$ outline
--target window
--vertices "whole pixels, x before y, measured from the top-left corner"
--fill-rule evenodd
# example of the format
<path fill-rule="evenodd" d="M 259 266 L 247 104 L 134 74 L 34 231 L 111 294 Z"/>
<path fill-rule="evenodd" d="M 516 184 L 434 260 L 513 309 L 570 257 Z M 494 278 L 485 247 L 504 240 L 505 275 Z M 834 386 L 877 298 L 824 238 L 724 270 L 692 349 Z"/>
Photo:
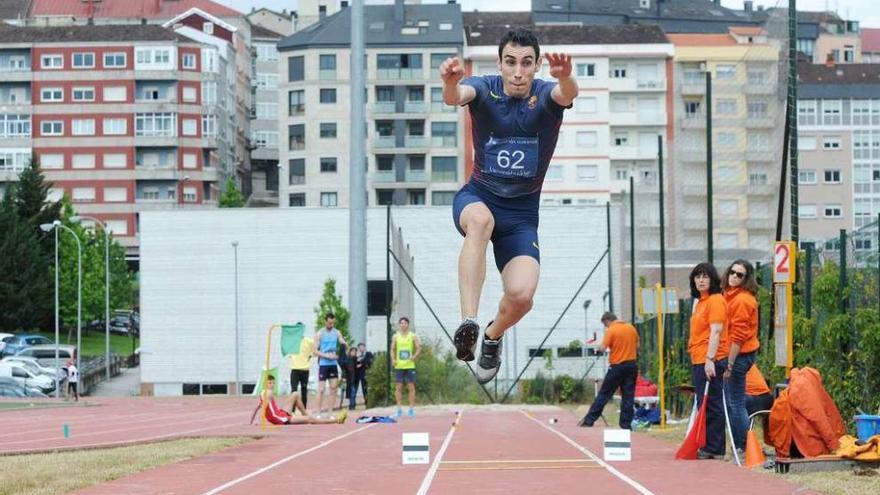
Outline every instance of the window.
<path fill-rule="evenodd" d="M 219 73 L 219 55 L 216 48 L 203 48 L 201 53 L 202 67 L 202 72 L 213 73 Z"/>
<path fill-rule="evenodd" d="M 367 280 L 367 306 L 368 316 L 384 316 L 387 310 L 394 299 L 393 289 L 394 285 L 391 281 L 381 280 Z"/>
<path fill-rule="evenodd" d="M 719 99 L 717 102 L 717 113 L 720 115 L 735 115 L 737 111 L 736 106 L 736 100 L 730 99 Z"/>
<path fill-rule="evenodd" d="M 103 168 L 125 168 L 127 160 L 127 155 L 123 153 L 105 153 L 103 161 Z"/>
<path fill-rule="evenodd" d="M 425 189 L 414 189 L 407 192 L 408 204 L 413 205 L 425 205 Z"/>
<path fill-rule="evenodd" d="M 622 132 L 618 131 L 614 133 L 613 142 L 615 146 L 628 146 L 629 142 L 628 143 L 629 132 Z"/>
<path fill-rule="evenodd" d="M 63 133 L 63 121 L 42 121 L 41 124 L 41 135 L 46 136 L 61 136 Z"/>
<path fill-rule="evenodd" d="M 43 88 L 41 91 L 41 101 L 45 103 L 46 102 L 59 102 L 63 101 L 63 88 Z"/>
<path fill-rule="evenodd" d="M 628 181 L 631 175 L 630 171 L 631 170 L 618 168 L 619 169 L 615 169 L 615 180 L 622 181 Z"/>
<path fill-rule="evenodd" d="M 127 131 L 127 122 L 125 118 L 108 118 L 103 120 L 103 135 L 125 135 Z"/>
<path fill-rule="evenodd" d="M 840 100 L 822 100 L 823 118 L 823 123 L 826 125 L 841 125 L 841 108 L 842 104 Z"/>
<path fill-rule="evenodd" d="M 209 34 L 213 34 L 214 32 L 214 23 L 210 22 L 204 22 L 202 26 L 202 29 L 204 33 Z"/>
<path fill-rule="evenodd" d="M 300 81 L 304 80 L 304 56 L 296 56 L 294 57 L 288 57 L 288 82 Z"/>
<path fill-rule="evenodd" d="M 277 74 L 265 73 L 256 73 L 256 79 L 257 87 L 261 89 L 265 89 L 270 90 L 278 88 L 279 77 Z"/>
<path fill-rule="evenodd" d="M 610 103 L 610 108 L 612 112 L 630 112 L 629 103 L 629 98 L 623 97 L 612 97 Z"/>
<path fill-rule="evenodd" d="M 576 145 L 579 147 L 594 148 L 598 145 L 597 131 L 582 131 L 576 133 Z"/>
<path fill-rule="evenodd" d="M 720 233 L 716 235 L 717 243 L 717 247 L 722 248 L 736 248 L 738 243 L 738 235 L 729 233 Z"/>
<path fill-rule="evenodd" d="M 598 180 L 598 165 L 577 165 L 577 180 L 584 182 L 594 182 Z"/>
<path fill-rule="evenodd" d="M 82 154 L 73 155 L 71 161 L 71 165 L 75 168 L 95 168 L 95 155 L 86 153 Z"/>
<path fill-rule="evenodd" d="M 337 94 L 335 88 L 320 88 L 320 103 L 325 104 L 332 104 L 337 102 Z"/>
<path fill-rule="evenodd" d="M 212 138 L 217 135 L 217 119 L 216 115 L 210 114 L 203 114 L 202 119 L 202 137 Z"/>
<path fill-rule="evenodd" d="M 824 170 L 824 182 L 828 184 L 841 184 L 841 171 L 836 169 L 830 170 Z"/>
<path fill-rule="evenodd" d="M 749 118 L 762 118 L 767 117 L 767 113 L 768 105 L 766 101 L 749 101 L 747 104 L 747 113 Z"/>
<path fill-rule="evenodd" d="M 595 113 L 597 110 L 597 99 L 594 97 L 577 97 L 575 101 L 575 109 L 577 113 Z"/>
<path fill-rule="evenodd" d="M 185 53 L 182 57 L 182 63 L 183 69 L 196 70 L 196 58 L 195 54 L 191 53 Z"/>
<path fill-rule="evenodd" d="M 176 120 L 177 115 L 174 113 L 138 113 L 135 117 L 136 131 L 135 136 L 152 137 L 171 137 L 176 136 Z"/>
<path fill-rule="evenodd" d="M 278 115 L 278 104 L 275 102 L 256 102 L 256 115 L 257 119 L 264 119 L 273 120 L 277 119 Z"/>
<path fill-rule="evenodd" d="M 295 90 L 289 92 L 289 116 L 299 115 L 305 112 L 305 99 L 304 90 Z"/>
<path fill-rule="evenodd" d="M 685 116 L 688 118 L 694 118 L 699 116 L 700 112 L 701 102 L 699 101 L 684 101 L 685 109 Z"/>
<path fill-rule="evenodd" d="M 256 44 L 257 54 L 257 60 L 275 61 L 279 59 L 279 54 L 274 44 L 259 43 Z"/>
<path fill-rule="evenodd" d="M 197 119 L 182 119 L 182 134 L 185 136 L 197 136 Z"/>
<path fill-rule="evenodd" d="M 760 186 L 767 185 L 768 180 L 767 173 L 755 172 L 749 174 L 749 184 L 753 186 Z"/>
<path fill-rule="evenodd" d="M 184 187 L 183 192 L 183 202 L 197 202 L 197 189 L 194 187 Z"/>
<path fill-rule="evenodd" d="M 626 78 L 626 65 L 618 64 L 613 64 L 610 73 L 610 77 L 615 78 Z"/>
<path fill-rule="evenodd" d="M 382 206 L 394 204 L 394 190 L 386 189 L 376 189 L 376 204 Z"/>
<path fill-rule="evenodd" d="M 160 99 L 160 90 L 156 87 L 143 87 L 141 91 L 140 97 L 142 100 L 155 101 Z"/>
<path fill-rule="evenodd" d="M 333 207 L 337 206 L 337 192 L 321 192 L 320 197 L 320 203 L 322 207 Z"/>
<path fill-rule="evenodd" d="M 824 217 L 829 218 L 842 218 L 842 210 L 841 205 L 837 204 L 830 205 L 824 205 Z"/>
<path fill-rule="evenodd" d="M 768 74 L 766 70 L 757 70 L 749 69 L 747 73 L 747 79 L 749 85 L 762 85 L 767 83 L 768 78 Z"/>
<path fill-rule="evenodd" d="M 736 134 L 731 132 L 720 132 L 717 136 L 717 141 L 719 146 L 736 146 Z"/>
<path fill-rule="evenodd" d="M 815 170 L 809 169 L 799 169 L 798 172 L 798 180 L 799 184 L 816 184 L 816 174 Z"/>
<path fill-rule="evenodd" d="M 725 216 L 733 216 L 737 214 L 738 210 L 738 201 L 734 200 L 727 200 L 721 199 L 717 201 L 718 209 L 718 214 Z"/>
<path fill-rule="evenodd" d="M 755 150 L 765 150 L 769 148 L 770 144 L 770 136 L 768 133 L 758 132 L 753 132 L 747 134 L 747 145 L 750 149 Z"/>
<path fill-rule="evenodd" d="M 457 55 L 454 53 L 432 53 L 430 60 L 431 65 L 431 69 L 439 69 L 440 65 L 448 58 L 454 57 Z"/>
<path fill-rule="evenodd" d="M 335 54 L 323 54 L 319 56 L 319 70 L 324 71 L 331 71 L 335 73 L 337 67 Z"/>
<path fill-rule="evenodd" d="M 289 126 L 289 150 L 301 150 L 305 148 L 305 124 L 297 124 Z"/>
<path fill-rule="evenodd" d="M 812 204 L 803 204 L 798 206 L 798 214 L 799 218 L 816 218 L 817 214 L 816 205 Z"/>
<path fill-rule="evenodd" d="M 855 51 L 853 45 L 844 45 L 844 63 L 853 63 L 855 60 Z"/>
<path fill-rule="evenodd" d="M 817 141 L 815 136 L 798 136 L 798 151 L 813 151 L 817 149 Z"/>
<path fill-rule="evenodd" d="M 431 126 L 432 132 L 432 144 L 435 146 L 457 146 L 457 122 L 432 122 Z"/>
<path fill-rule="evenodd" d="M 394 167 L 394 155 L 376 155 L 376 167 L 377 171 L 384 172 L 393 171 Z"/>
<path fill-rule="evenodd" d="M 715 71 L 715 78 L 719 81 L 729 81 L 735 79 L 736 71 L 736 66 L 732 65 L 717 65 Z"/>
<path fill-rule="evenodd" d="M 197 102 L 197 88 L 192 86 L 184 86 L 182 89 L 182 100 L 185 102 Z"/>
<path fill-rule="evenodd" d="M 127 60 L 126 53 L 115 52 L 113 53 L 105 53 L 103 56 L 103 64 L 105 69 L 118 68 L 125 68 Z"/>
<path fill-rule="evenodd" d="M 457 182 L 457 157 L 439 156 L 435 156 L 431 158 L 431 182 Z"/>
<path fill-rule="evenodd" d="M 577 77 L 584 78 L 595 78 L 595 64 L 591 63 L 580 63 L 576 65 L 576 71 Z"/>
<path fill-rule="evenodd" d="M 40 169 L 64 169 L 64 155 L 60 153 L 56 153 L 48 154 L 50 153 L 45 153 L 40 155 L 39 159 Z"/>
<path fill-rule="evenodd" d="M 451 191 L 432 191 L 432 205 L 437 206 L 448 206 L 453 204 L 454 197 L 457 192 Z"/>
<path fill-rule="evenodd" d="M 182 164 L 183 168 L 188 169 L 196 169 L 198 166 L 197 155 L 194 153 L 182 153 Z"/>
<path fill-rule="evenodd" d="M 72 92 L 74 101 L 95 101 L 95 91 L 94 87 L 75 87 Z"/>
<path fill-rule="evenodd" d="M 123 187 L 105 187 L 104 189 L 103 198 L 104 202 L 126 202 L 128 197 L 127 192 L 127 188 Z"/>
<path fill-rule="evenodd" d="M 73 53 L 73 68 L 94 68 L 95 64 L 95 58 L 94 53 Z"/>
<path fill-rule="evenodd" d="M 266 147 L 274 148 L 278 148 L 278 132 L 270 131 L 254 131 L 253 134 L 252 139 L 255 145 L 259 148 L 268 148 Z"/>
<path fill-rule="evenodd" d="M 293 159 L 289 160 L 289 185 L 298 185 L 305 184 L 305 159 L 300 158 L 298 159 Z"/>
<path fill-rule="evenodd" d="M 104 102 L 123 102 L 127 100 L 127 88 L 124 86 L 113 86 L 109 87 L 103 87 Z"/>
<path fill-rule="evenodd" d="M 836 150 L 840 149 L 841 145 L 841 141 L 840 137 L 835 136 L 833 137 L 825 137 L 823 140 L 823 150 Z"/>
<path fill-rule="evenodd" d="M 550 181 L 560 181 L 564 179 L 564 165 L 552 164 L 548 166 L 547 172 L 545 176 L 545 180 Z"/>
<path fill-rule="evenodd" d="M 159 187 L 144 187 L 142 191 L 142 195 L 141 199 L 146 200 L 160 200 Z"/>
<path fill-rule="evenodd" d="M 305 200 L 305 193 L 297 193 L 289 195 L 289 199 L 288 206 L 291 207 L 303 207 L 306 205 Z"/>
<path fill-rule="evenodd" d="M 325 173 L 337 173 L 337 157 L 322 157 L 320 160 L 320 172 Z"/>
<path fill-rule="evenodd" d="M 62 69 L 64 65 L 63 62 L 63 56 L 59 54 L 49 54 L 41 56 L 41 68 L 46 69 Z"/>
<path fill-rule="evenodd" d="M 330 138 L 335 139 L 337 136 L 337 123 L 320 123 L 320 138 Z"/>
<path fill-rule="evenodd" d="M 209 82 L 205 81 L 207 82 L 202 82 L 202 95 L 203 101 L 201 102 L 205 105 L 212 105 L 216 104 L 217 100 L 217 82 Z"/>
<path fill-rule="evenodd" d="M 72 195 L 72 200 L 75 202 L 95 202 L 95 188 L 91 187 L 82 187 L 80 188 L 73 188 Z"/>

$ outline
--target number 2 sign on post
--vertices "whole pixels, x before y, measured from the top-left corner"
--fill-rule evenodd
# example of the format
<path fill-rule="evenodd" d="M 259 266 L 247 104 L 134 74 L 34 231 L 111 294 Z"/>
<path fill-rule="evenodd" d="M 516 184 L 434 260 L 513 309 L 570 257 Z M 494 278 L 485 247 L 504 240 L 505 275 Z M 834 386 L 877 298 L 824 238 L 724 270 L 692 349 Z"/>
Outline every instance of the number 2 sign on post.
<path fill-rule="evenodd" d="M 793 241 L 780 241 L 775 243 L 774 248 L 773 275 L 773 282 L 779 284 L 791 284 L 795 283 L 795 262 L 796 250 Z"/>

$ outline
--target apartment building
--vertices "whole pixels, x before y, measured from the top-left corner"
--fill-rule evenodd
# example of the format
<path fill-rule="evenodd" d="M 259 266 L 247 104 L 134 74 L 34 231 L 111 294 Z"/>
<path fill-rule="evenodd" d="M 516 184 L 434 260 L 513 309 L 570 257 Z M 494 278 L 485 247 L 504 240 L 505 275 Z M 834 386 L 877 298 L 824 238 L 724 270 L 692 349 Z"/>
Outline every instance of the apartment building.
<path fill-rule="evenodd" d="M 203 89 L 217 74 L 217 50 L 155 25 L 103 25 L 56 27 L 5 27 L 0 30 L 0 144 L 0 188 L 15 180 L 32 155 L 39 161 L 48 181 L 53 182 L 52 199 L 69 196 L 79 213 L 91 215 L 106 223 L 131 256 L 137 256 L 138 211 L 216 205 L 219 170 L 215 154 L 218 146 L 216 135 L 211 131 L 212 107 Z"/>
<path fill-rule="evenodd" d="M 784 87 L 781 91 L 778 84 L 778 49 L 759 27 L 732 27 L 727 34 L 669 34 L 669 38 L 675 46 L 674 122 L 675 142 L 671 151 L 672 165 L 667 179 L 675 186 L 670 195 L 670 246 L 681 248 L 693 248 L 707 245 L 707 173 L 706 72 L 712 76 L 713 221 L 715 249 L 736 251 L 755 259 L 765 258 L 774 237 L 778 168 L 781 158 Z"/>
<path fill-rule="evenodd" d="M 278 153 L 279 133 L 279 99 L 278 90 L 280 57 L 276 45 L 284 35 L 255 24 L 252 29 L 254 72 L 251 89 L 253 105 L 251 116 L 251 182 L 252 189 L 248 204 L 252 206 L 278 206 L 278 169 L 279 157 Z"/>
<path fill-rule="evenodd" d="M 861 28 L 861 38 L 862 62 L 867 64 L 880 63 L 880 29 L 876 28 Z"/>
<path fill-rule="evenodd" d="M 819 65 L 803 63 L 799 65 L 798 115 L 799 177 L 799 198 L 798 211 L 801 242 L 823 242 L 837 236 L 840 229 L 858 229 L 874 221 L 880 211 L 880 64 L 835 64 L 830 63 Z M 859 239 L 855 249 L 870 249 L 871 239 Z"/>
<path fill-rule="evenodd" d="M 538 37 L 543 53 L 558 51 L 570 54 L 580 91 L 572 109 L 566 111 L 554 154 L 547 172 L 542 192 L 542 205 L 603 204 L 615 193 L 627 188 L 631 173 L 655 181 L 658 152 L 658 135 L 665 141 L 671 118 L 668 78 L 674 49 L 658 26 L 632 25 L 598 26 L 533 25 L 529 13 L 478 12 L 464 14 L 466 40 L 465 55 L 469 72 L 475 75 L 498 74 L 498 40 L 514 25 L 528 26 Z M 470 132 L 470 121 L 466 119 L 465 145 L 466 179 L 473 169 L 473 145 Z M 537 77 L 550 81 L 549 68 L 545 63 Z"/>
<path fill-rule="evenodd" d="M 448 56 L 461 53 L 463 43 L 460 6 L 453 4 L 407 5 L 400 0 L 393 5 L 365 5 L 367 158 L 369 205 L 400 204 L 425 205 L 449 205 L 460 184 L 463 172 L 463 144 L 459 110 L 442 104 L 442 86 L 437 73 L 438 65 Z M 279 146 L 280 171 L 279 192 L 281 206 L 347 206 L 348 200 L 350 113 L 350 9 L 345 8 L 284 39 L 278 44 L 281 60 L 279 78 L 280 141 Z"/>

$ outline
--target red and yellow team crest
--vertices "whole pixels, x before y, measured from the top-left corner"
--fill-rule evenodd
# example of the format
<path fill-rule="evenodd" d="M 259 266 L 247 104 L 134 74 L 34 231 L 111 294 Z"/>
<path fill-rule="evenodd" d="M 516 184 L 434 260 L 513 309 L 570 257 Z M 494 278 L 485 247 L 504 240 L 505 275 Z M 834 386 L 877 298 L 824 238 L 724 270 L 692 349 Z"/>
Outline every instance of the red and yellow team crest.
<path fill-rule="evenodd" d="M 537 101 L 537 97 L 536 95 L 532 95 L 529 99 L 527 103 L 529 109 L 533 109 L 536 107 Z"/>

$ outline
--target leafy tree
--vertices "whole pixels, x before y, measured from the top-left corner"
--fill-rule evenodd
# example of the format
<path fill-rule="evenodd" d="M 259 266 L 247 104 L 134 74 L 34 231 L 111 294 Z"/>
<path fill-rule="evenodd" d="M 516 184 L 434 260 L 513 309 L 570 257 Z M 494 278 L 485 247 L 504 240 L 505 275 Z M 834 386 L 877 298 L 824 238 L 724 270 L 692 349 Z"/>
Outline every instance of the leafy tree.
<path fill-rule="evenodd" d="M 52 288 L 49 283 L 45 263 L 40 254 L 40 242 L 37 233 L 29 222 L 23 220 L 16 214 L 14 206 L 14 187 L 0 203 L 0 330 L 28 330 L 37 328 L 46 323 L 47 310 L 51 301 Z"/>
<path fill-rule="evenodd" d="M 233 178 L 229 177 L 226 182 L 225 189 L 219 200 L 219 207 L 224 208 L 239 208 L 245 205 L 244 199 Z"/>
<path fill-rule="evenodd" d="M 323 316 L 329 312 L 334 314 L 336 318 L 336 327 L 350 344 L 352 343 L 349 331 L 350 311 L 342 304 L 342 296 L 336 293 L 336 281 L 329 277 L 325 282 L 321 299 L 318 304 L 314 309 L 316 317 L 316 329 L 323 328 L 325 320 Z"/>

